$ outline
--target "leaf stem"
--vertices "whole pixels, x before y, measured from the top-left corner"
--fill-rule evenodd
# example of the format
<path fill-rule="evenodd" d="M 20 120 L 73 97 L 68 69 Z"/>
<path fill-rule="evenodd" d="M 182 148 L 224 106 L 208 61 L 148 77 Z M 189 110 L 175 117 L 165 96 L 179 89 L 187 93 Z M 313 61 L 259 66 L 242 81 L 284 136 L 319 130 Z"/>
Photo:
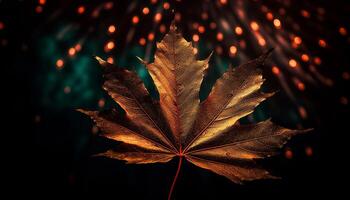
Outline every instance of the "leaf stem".
<path fill-rule="evenodd" d="M 181 168 L 183 155 L 182 154 L 180 151 L 179 158 L 178 167 L 174 178 L 168 195 L 168 200 L 171 200 L 171 196 L 173 192 L 178 176 Z"/>

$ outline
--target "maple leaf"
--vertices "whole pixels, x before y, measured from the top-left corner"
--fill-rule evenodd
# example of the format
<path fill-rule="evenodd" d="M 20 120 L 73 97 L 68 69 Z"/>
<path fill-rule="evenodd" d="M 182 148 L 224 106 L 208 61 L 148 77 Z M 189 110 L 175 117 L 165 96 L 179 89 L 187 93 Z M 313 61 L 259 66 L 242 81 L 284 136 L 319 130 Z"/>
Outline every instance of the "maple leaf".
<path fill-rule="evenodd" d="M 116 159 L 124 160 L 128 163 L 143 164 L 161 162 L 167 162 L 177 156 L 179 160 L 178 170 L 169 194 L 169 200 L 183 159 L 187 160 L 197 166 L 226 177 L 236 183 L 248 180 L 275 178 L 265 170 L 256 165 L 255 160 L 271 156 L 292 136 L 302 131 L 292 130 L 276 125 L 269 120 L 249 125 L 239 125 L 237 120 L 253 112 L 256 106 L 267 98 L 273 95 L 272 93 L 261 93 L 260 88 L 264 81 L 261 70 L 257 67 L 262 65 L 269 53 L 264 54 L 258 58 L 236 68 L 229 67 L 227 71 L 217 80 L 205 101 L 199 102 L 199 91 L 205 73 L 207 69 L 210 56 L 204 60 L 197 60 L 191 43 L 186 41 L 176 29 L 176 25 L 172 24 L 169 32 L 157 46 L 153 63 L 147 63 L 143 61 L 149 72 L 159 93 L 159 100 L 151 97 L 143 82 L 136 73 L 123 68 L 115 67 L 96 56 L 96 58 L 103 68 L 105 81 L 103 87 L 108 93 L 124 110 L 126 114 L 122 114 L 115 110 L 99 112 L 93 111 L 79 110 L 92 118 L 103 133 L 103 136 L 122 143 L 118 149 L 111 149 L 101 155 Z"/>

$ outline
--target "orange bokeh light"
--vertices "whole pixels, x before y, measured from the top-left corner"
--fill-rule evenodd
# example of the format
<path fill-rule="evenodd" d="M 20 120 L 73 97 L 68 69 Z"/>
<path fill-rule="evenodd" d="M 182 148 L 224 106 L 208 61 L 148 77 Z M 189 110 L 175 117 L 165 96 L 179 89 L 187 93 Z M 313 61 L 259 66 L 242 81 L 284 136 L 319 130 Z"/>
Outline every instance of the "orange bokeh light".
<path fill-rule="evenodd" d="M 280 74 L 280 70 L 277 66 L 273 66 L 272 68 L 272 72 L 276 75 L 279 75 Z"/>
<path fill-rule="evenodd" d="M 170 8 L 170 4 L 167 2 L 166 1 L 163 5 L 163 7 L 166 11 L 167 10 Z"/>
<path fill-rule="evenodd" d="M 235 55 L 237 52 L 237 47 L 233 45 L 229 47 L 231 48 L 228 50 L 230 50 L 230 54 Z"/>
<path fill-rule="evenodd" d="M 79 6 L 77 9 L 77 13 L 79 14 L 83 14 L 85 11 L 85 7 L 83 6 Z"/>
<path fill-rule="evenodd" d="M 322 62 L 321 58 L 317 57 L 314 58 L 314 63 L 318 65 L 320 65 Z"/>
<path fill-rule="evenodd" d="M 198 49 L 197 48 L 193 48 L 193 53 L 196 54 L 198 53 Z"/>
<path fill-rule="evenodd" d="M 108 28 L 108 32 L 110 33 L 114 33 L 116 31 L 116 27 L 114 25 L 110 25 Z"/>
<path fill-rule="evenodd" d="M 224 5 L 227 4 L 227 0 L 220 0 L 220 3 Z"/>
<path fill-rule="evenodd" d="M 293 152 L 292 151 L 288 149 L 288 150 L 285 151 L 285 157 L 288 159 L 292 159 L 293 157 Z"/>
<path fill-rule="evenodd" d="M 260 46 L 265 46 L 266 44 L 266 42 L 264 38 L 260 37 L 259 36 L 258 42 Z"/>
<path fill-rule="evenodd" d="M 325 40 L 321 39 L 318 41 L 319 45 L 319 46 L 324 47 L 322 48 L 326 47 L 327 44 Z"/>
<path fill-rule="evenodd" d="M 114 60 L 113 57 L 108 57 L 107 60 L 108 63 L 113 64 L 114 64 Z"/>
<path fill-rule="evenodd" d="M 76 49 L 72 47 L 70 49 L 69 47 L 68 53 L 70 56 L 74 56 L 76 53 Z"/>
<path fill-rule="evenodd" d="M 43 7 L 41 6 L 36 6 L 35 11 L 37 13 L 41 13 L 43 11 Z"/>
<path fill-rule="evenodd" d="M 163 23 L 159 28 L 159 29 L 161 33 L 165 33 L 166 31 L 166 27 Z"/>
<path fill-rule="evenodd" d="M 149 14 L 150 11 L 148 7 L 144 7 L 142 11 L 143 14 L 145 15 Z"/>
<path fill-rule="evenodd" d="M 311 156 L 313 155 L 313 149 L 310 147 L 306 147 L 305 150 L 305 154 L 310 157 Z"/>
<path fill-rule="evenodd" d="M 271 21 L 272 19 L 273 21 L 273 17 L 274 17 L 272 13 L 270 12 L 266 14 L 266 18 Z"/>
<path fill-rule="evenodd" d="M 81 44 L 77 43 L 79 44 L 76 44 L 74 48 L 75 48 L 76 51 L 80 51 L 82 48 Z"/>
<path fill-rule="evenodd" d="M 148 34 L 148 40 L 152 41 L 153 39 L 154 41 L 154 36 L 155 38 L 154 33 L 153 34 L 152 32 Z"/>
<path fill-rule="evenodd" d="M 281 23 L 279 19 L 274 19 L 273 22 L 274 26 L 278 29 L 281 27 Z"/>
<path fill-rule="evenodd" d="M 237 26 L 235 29 L 235 33 L 238 35 L 242 35 L 243 33 L 243 29 L 241 27 Z"/>
<path fill-rule="evenodd" d="M 253 31 L 255 31 L 259 30 L 259 25 L 254 21 L 250 23 L 250 25 Z"/>
<path fill-rule="evenodd" d="M 58 59 L 56 62 L 56 67 L 59 69 L 63 68 L 64 65 L 64 61 L 62 59 Z"/>
<path fill-rule="evenodd" d="M 289 62 L 289 66 L 293 68 L 297 67 L 297 63 L 295 59 L 290 59 Z"/>
<path fill-rule="evenodd" d="M 154 15 L 154 20 L 157 22 L 161 21 L 162 18 L 162 14 L 160 13 L 156 13 L 155 17 Z"/>
<path fill-rule="evenodd" d="M 198 42 L 199 41 L 199 37 L 198 34 L 194 34 L 192 38 L 192 39 L 194 42 Z"/>
<path fill-rule="evenodd" d="M 306 54 L 302 54 L 301 59 L 303 60 L 301 61 L 308 62 L 309 60 L 309 56 Z"/>
<path fill-rule="evenodd" d="M 137 16 L 133 16 L 132 21 L 133 24 L 137 24 L 139 21 L 139 17 Z"/>
<path fill-rule="evenodd" d="M 220 32 L 218 33 L 217 33 L 216 37 L 218 41 L 222 41 L 224 37 L 222 33 Z"/>
<path fill-rule="evenodd" d="M 347 31 L 344 27 L 340 27 L 339 29 L 339 33 L 344 36 L 347 35 Z"/>
<path fill-rule="evenodd" d="M 199 34 L 200 33 L 204 33 L 205 31 L 205 27 L 203 26 L 199 26 L 198 29 Z"/>
<path fill-rule="evenodd" d="M 310 17 L 310 13 L 309 12 L 305 10 L 301 10 L 301 15 L 306 18 L 309 18 Z"/>
<path fill-rule="evenodd" d="M 106 49 L 108 50 L 112 50 L 115 46 L 115 43 L 113 41 L 109 41 L 106 45 Z"/>
<path fill-rule="evenodd" d="M 146 39 L 144 38 L 140 38 L 139 43 L 142 47 L 143 46 L 146 44 Z"/>
<path fill-rule="evenodd" d="M 295 44 L 300 45 L 302 43 L 302 39 L 300 37 L 296 36 L 296 38 L 295 36 L 293 40 Z"/>
<path fill-rule="evenodd" d="M 306 90 L 305 89 L 305 86 L 302 82 L 298 82 L 297 84 L 297 88 L 302 91 Z"/>

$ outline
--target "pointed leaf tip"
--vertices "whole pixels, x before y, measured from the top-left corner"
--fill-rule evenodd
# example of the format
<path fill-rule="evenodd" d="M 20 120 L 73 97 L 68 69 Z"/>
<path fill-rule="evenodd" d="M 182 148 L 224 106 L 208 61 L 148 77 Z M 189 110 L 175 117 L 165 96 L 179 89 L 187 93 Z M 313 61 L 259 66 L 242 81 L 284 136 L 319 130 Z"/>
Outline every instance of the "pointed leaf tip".
<path fill-rule="evenodd" d="M 110 64 L 98 56 L 94 56 L 94 57 L 98 62 L 100 65 L 101 66 L 104 68 L 108 66 Z"/>
<path fill-rule="evenodd" d="M 143 60 L 143 59 L 138 56 L 135 57 L 141 62 L 141 64 L 147 65 L 147 62 Z"/>

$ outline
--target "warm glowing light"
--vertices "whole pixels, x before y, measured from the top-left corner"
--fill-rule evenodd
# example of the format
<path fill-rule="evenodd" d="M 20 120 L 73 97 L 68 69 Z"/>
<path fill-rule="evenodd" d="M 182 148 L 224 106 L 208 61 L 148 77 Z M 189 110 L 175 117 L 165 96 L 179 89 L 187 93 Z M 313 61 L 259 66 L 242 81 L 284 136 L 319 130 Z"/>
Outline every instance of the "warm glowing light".
<path fill-rule="evenodd" d="M 281 27 L 281 23 L 279 19 L 275 19 L 274 18 L 273 23 L 276 28 L 280 28 Z"/>
<path fill-rule="evenodd" d="M 79 6 L 77 10 L 78 15 L 79 14 L 83 14 L 85 11 L 85 7 L 83 6 Z"/>
<path fill-rule="evenodd" d="M 288 150 L 285 151 L 285 157 L 288 159 L 292 159 L 293 157 L 293 152 L 292 151 L 288 149 Z"/>
<path fill-rule="evenodd" d="M 106 49 L 108 50 L 112 50 L 115 46 L 115 43 L 113 41 L 109 41 L 106 45 Z"/>
<path fill-rule="evenodd" d="M 305 108 L 301 106 L 298 108 L 299 115 L 300 113 L 301 118 L 306 119 L 307 117 L 307 113 Z"/>
<path fill-rule="evenodd" d="M 154 15 L 154 19 L 156 22 L 160 22 L 162 18 L 162 14 L 160 13 L 156 13 L 155 17 Z"/>
<path fill-rule="evenodd" d="M 258 42 L 260 46 L 265 46 L 266 44 L 266 42 L 264 38 L 260 37 L 259 36 Z"/>
<path fill-rule="evenodd" d="M 204 33 L 205 31 L 205 27 L 203 26 L 199 26 L 198 29 L 199 34 L 200 33 Z"/>
<path fill-rule="evenodd" d="M 166 11 L 167 10 L 170 8 L 170 4 L 167 2 L 166 1 L 163 5 L 163 7 Z"/>
<path fill-rule="evenodd" d="M 150 41 L 154 40 L 154 36 L 155 38 L 154 33 L 153 34 L 152 32 L 148 34 L 148 40 Z"/>
<path fill-rule="evenodd" d="M 64 61 L 62 59 L 58 59 L 56 62 L 56 67 L 59 69 L 63 68 L 64 65 Z"/>
<path fill-rule="evenodd" d="M 290 59 L 289 62 L 289 66 L 293 68 L 297 67 L 297 63 L 296 60 L 292 59 Z"/>
<path fill-rule="evenodd" d="M 250 25 L 253 31 L 257 31 L 259 29 L 259 25 L 254 21 L 250 23 Z"/>
<path fill-rule="evenodd" d="M 198 42 L 199 41 L 199 37 L 198 34 L 194 34 L 192 38 L 192 39 L 194 42 Z"/>
<path fill-rule="evenodd" d="M 110 25 L 108 28 L 108 32 L 110 33 L 114 33 L 116 31 L 116 27 L 114 25 Z"/>
<path fill-rule="evenodd" d="M 142 47 L 143 46 L 146 44 L 146 39 L 144 38 L 140 38 L 139 43 Z"/>
<path fill-rule="evenodd" d="M 157 3 L 157 0 L 151 0 L 152 5 L 153 4 Z"/>
<path fill-rule="evenodd" d="M 165 33 L 166 31 L 166 26 L 163 24 L 162 24 L 159 29 L 160 29 L 161 34 L 162 33 Z"/>
<path fill-rule="evenodd" d="M 113 57 L 108 57 L 107 60 L 108 63 L 113 64 L 114 64 L 114 60 Z M 101 107 L 101 106 L 100 105 L 100 107 Z"/>
<path fill-rule="evenodd" d="M 314 58 L 314 63 L 318 65 L 320 65 L 322 63 L 321 58 L 317 57 Z"/>
<path fill-rule="evenodd" d="M 5 28 L 5 24 L 4 23 L 0 21 L 0 30 L 3 30 Z"/>
<path fill-rule="evenodd" d="M 238 35 L 242 35 L 243 33 L 243 29 L 241 27 L 237 26 L 235 29 L 235 33 Z"/>
<path fill-rule="evenodd" d="M 39 4 L 44 5 L 46 2 L 46 0 L 39 0 Z"/>
<path fill-rule="evenodd" d="M 297 84 L 297 88 L 302 91 L 306 90 L 305 89 L 305 86 L 302 82 L 298 82 Z"/>
<path fill-rule="evenodd" d="M 220 3 L 224 5 L 227 4 L 227 0 L 220 0 Z"/>
<path fill-rule="evenodd" d="M 302 54 L 301 57 L 302 61 L 307 62 L 309 61 L 309 56 L 306 54 Z"/>
<path fill-rule="evenodd" d="M 270 21 L 272 21 L 274 17 L 272 13 L 270 12 L 269 11 L 266 15 L 266 18 Z"/>
<path fill-rule="evenodd" d="M 318 42 L 320 46 L 324 48 L 325 46 L 326 48 L 326 44 L 327 45 L 325 40 L 321 39 L 318 41 Z"/>
<path fill-rule="evenodd" d="M 133 24 L 137 24 L 139 21 L 139 17 L 137 16 L 133 16 L 132 21 Z"/>
<path fill-rule="evenodd" d="M 149 14 L 150 11 L 148 7 L 144 7 L 142 11 L 143 14 L 145 15 Z"/>
<path fill-rule="evenodd" d="M 276 66 L 274 66 L 272 67 L 272 71 L 275 75 L 279 75 L 280 73 L 280 71 L 278 67 Z"/>
<path fill-rule="evenodd" d="M 305 10 L 301 10 L 301 15 L 306 18 L 309 18 L 310 17 L 310 13 L 309 12 Z"/>
<path fill-rule="evenodd" d="M 300 37 L 296 36 L 296 38 L 295 36 L 293 40 L 295 44 L 300 45 L 302 43 L 302 39 Z"/>
<path fill-rule="evenodd" d="M 76 53 L 76 49 L 72 47 L 70 49 L 69 47 L 68 53 L 70 56 L 74 56 Z"/>
<path fill-rule="evenodd" d="M 104 4 L 104 7 L 107 11 L 108 10 L 112 9 L 114 4 L 112 3 L 114 2 L 108 2 Z"/>
<path fill-rule="evenodd" d="M 81 50 L 82 48 L 81 44 L 77 43 L 79 44 L 74 45 L 76 46 L 74 47 L 77 52 Z"/>
<path fill-rule="evenodd" d="M 237 52 L 237 47 L 233 45 L 229 47 L 231 48 L 228 50 L 230 50 L 230 54 L 235 55 Z"/>
<path fill-rule="evenodd" d="M 193 53 L 196 54 L 198 53 L 198 49 L 197 48 L 193 48 Z"/>
<path fill-rule="evenodd" d="M 340 27 L 339 29 L 339 33 L 344 36 L 347 35 L 347 31 L 344 27 Z"/>
<path fill-rule="evenodd" d="M 222 33 L 220 32 L 218 32 L 216 36 L 216 37 L 218 41 L 222 41 L 224 37 Z"/>
<path fill-rule="evenodd" d="M 306 147 L 305 150 L 305 154 L 310 157 L 311 156 L 313 155 L 313 149 L 310 147 Z"/>
<path fill-rule="evenodd" d="M 43 7 L 41 6 L 36 6 L 35 11 L 37 13 L 41 13 L 43 11 Z"/>

